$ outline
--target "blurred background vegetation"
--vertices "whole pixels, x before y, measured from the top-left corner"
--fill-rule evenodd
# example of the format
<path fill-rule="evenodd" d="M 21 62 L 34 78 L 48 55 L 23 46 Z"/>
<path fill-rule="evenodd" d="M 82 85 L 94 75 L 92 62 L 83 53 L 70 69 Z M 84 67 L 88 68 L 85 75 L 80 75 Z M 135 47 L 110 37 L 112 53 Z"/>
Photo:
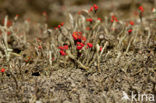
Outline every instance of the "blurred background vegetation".
<path fill-rule="evenodd" d="M 72 13 L 78 13 L 82 8 L 85 9 L 89 9 L 91 5 L 92 5 L 95 3 L 99 6 L 100 10 L 98 11 L 98 15 L 99 17 L 103 17 L 107 15 L 112 12 L 114 13 L 114 12 L 118 14 L 118 16 L 123 17 L 127 17 L 132 16 L 130 13 L 130 11 L 132 11 L 140 5 L 145 5 L 147 10 L 149 10 L 154 7 L 156 7 L 156 0 L 0 0 L 0 20 L 2 21 L 5 15 L 8 15 L 10 19 L 12 19 L 18 14 L 20 19 L 22 20 L 25 19 L 29 19 L 33 21 L 42 22 L 40 23 L 46 22 L 49 26 L 53 27 L 62 22 L 65 20 L 65 14 L 69 12 Z"/>

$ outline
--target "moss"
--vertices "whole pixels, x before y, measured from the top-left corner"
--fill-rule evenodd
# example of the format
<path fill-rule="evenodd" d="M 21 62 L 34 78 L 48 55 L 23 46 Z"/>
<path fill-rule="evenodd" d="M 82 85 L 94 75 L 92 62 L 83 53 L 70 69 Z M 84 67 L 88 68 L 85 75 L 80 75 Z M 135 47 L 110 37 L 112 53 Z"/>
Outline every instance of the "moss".
<path fill-rule="evenodd" d="M 100 1 L 98 0 L 78 0 L 74 2 L 74 5 L 79 5 L 90 4 L 88 3 L 92 4 L 97 3 Z"/>
<path fill-rule="evenodd" d="M 60 21 L 56 20 L 52 20 L 48 22 L 48 25 L 51 27 L 55 27 L 59 25 L 60 23 Z"/>

